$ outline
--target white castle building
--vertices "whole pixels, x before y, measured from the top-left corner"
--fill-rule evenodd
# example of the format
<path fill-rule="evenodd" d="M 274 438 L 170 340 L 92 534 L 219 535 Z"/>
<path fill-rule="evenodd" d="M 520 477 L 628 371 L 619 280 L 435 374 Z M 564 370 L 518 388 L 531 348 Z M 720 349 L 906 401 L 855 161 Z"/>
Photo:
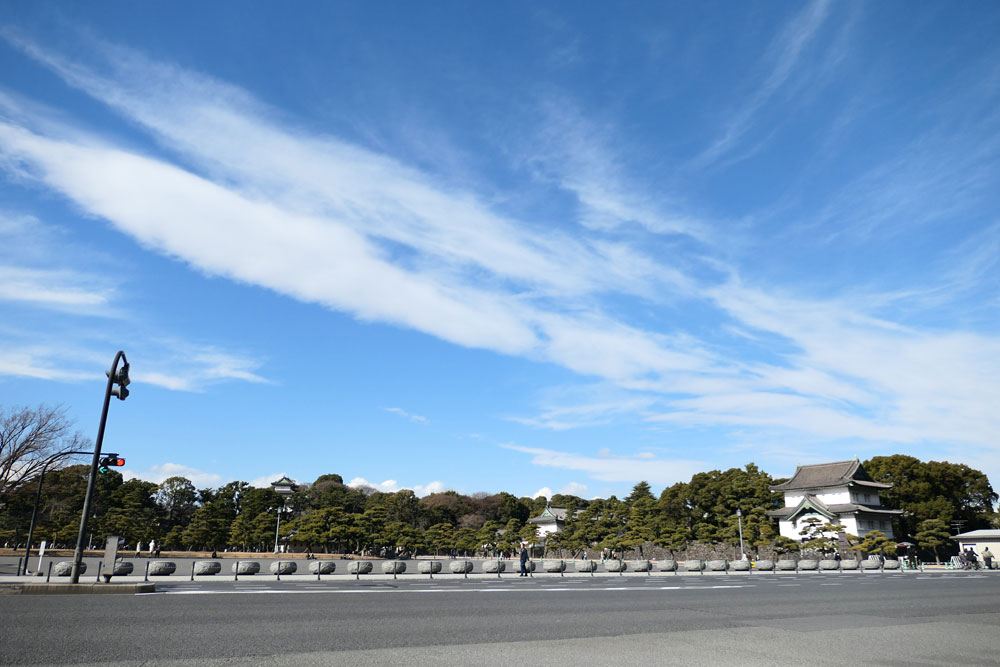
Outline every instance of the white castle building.
<path fill-rule="evenodd" d="M 814 518 L 825 524 L 839 525 L 844 532 L 862 537 L 872 530 L 882 531 L 888 539 L 894 539 L 891 522 L 894 516 L 901 515 L 903 511 L 883 507 L 879 492 L 892 488 L 892 484 L 876 482 L 865 472 L 859 460 L 803 466 L 798 466 L 794 475 L 788 481 L 771 487 L 772 491 L 784 492 L 785 507 L 767 513 L 779 521 L 780 535 L 799 541 L 804 538 L 800 533 L 807 519 Z"/>

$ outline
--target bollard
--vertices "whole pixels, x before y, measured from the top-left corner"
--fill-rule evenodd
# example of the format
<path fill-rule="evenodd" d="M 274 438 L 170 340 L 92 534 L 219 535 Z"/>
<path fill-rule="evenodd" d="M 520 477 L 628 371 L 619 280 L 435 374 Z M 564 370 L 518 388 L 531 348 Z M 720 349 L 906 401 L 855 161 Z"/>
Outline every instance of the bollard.
<path fill-rule="evenodd" d="M 97 574 L 95 578 L 95 583 L 100 583 L 101 572 L 102 570 L 103 565 L 103 561 L 99 561 L 97 570 Z M 108 581 L 110 582 L 110 577 Z"/>
<path fill-rule="evenodd" d="M 321 569 L 318 565 L 316 569 L 317 581 L 320 581 L 321 579 Z"/>
<path fill-rule="evenodd" d="M 240 561 L 236 560 L 235 565 L 233 569 L 234 573 L 234 582 L 239 580 L 238 579 L 239 562 Z"/>
<path fill-rule="evenodd" d="M 22 574 L 21 566 L 22 564 L 22 559 L 23 558 L 19 557 L 17 565 L 17 569 L 16 571 L 19 575 Z M 24 570 L 23 574 L 27 575 L 27 566 L 26 564 Z"/>
<path fill-rule="evenodd" d="M 150 564 L 149 560 L 146 561 L 146 562 L 144 578 L 144 582 L 148 582 L 148 572 Z"/>
<path fill-rule="evenodd" d="M 277 560 L 277 567 L 275 571 L 276 577 L 276 581 L 280 581 L 281 560 Z"/>
<path fill-rule="evenodd" d="M 49 583 L 51 574 L 51 570 L 54 563 L 50 560 L 48 564 L 48 567 L 46 577 L 46 583 Z"/>
<path fill-rule="evenodd" d="M 190 581 L 194 581 L 195 563 L 195 561 L 192 561 L 191 568 Z"/>

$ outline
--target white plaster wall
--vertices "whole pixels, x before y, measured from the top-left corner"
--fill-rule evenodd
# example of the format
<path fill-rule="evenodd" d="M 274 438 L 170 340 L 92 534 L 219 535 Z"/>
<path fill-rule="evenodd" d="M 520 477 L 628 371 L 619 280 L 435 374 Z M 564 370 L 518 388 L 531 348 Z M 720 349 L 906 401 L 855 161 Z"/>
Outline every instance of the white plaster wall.
<path fill-rule="evenodd" d="M 851 502 L 851 495 L 847 488 L 830 489 L 816 494 L 817 499 L 828 505 L 839 504 L 846 504 Z"/>

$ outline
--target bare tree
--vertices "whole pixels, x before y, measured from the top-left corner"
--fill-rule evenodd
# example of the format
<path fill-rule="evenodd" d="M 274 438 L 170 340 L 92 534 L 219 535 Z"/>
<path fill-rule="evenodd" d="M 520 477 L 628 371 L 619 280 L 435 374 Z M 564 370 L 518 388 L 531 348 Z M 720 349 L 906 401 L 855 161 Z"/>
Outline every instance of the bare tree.
<path fill-rule="evenodd" d="M 48 458 L 56 454 L 73 450 L 85 450 L 90 448 L 90 441 L 78 433 L 71 433 L 72 426 L 62 407 L 52 408 L 42 405 L 35 409 L 20 407 L 6 408 L 0 405 L 0 502 L 24 482 L 39 473 Z"/>

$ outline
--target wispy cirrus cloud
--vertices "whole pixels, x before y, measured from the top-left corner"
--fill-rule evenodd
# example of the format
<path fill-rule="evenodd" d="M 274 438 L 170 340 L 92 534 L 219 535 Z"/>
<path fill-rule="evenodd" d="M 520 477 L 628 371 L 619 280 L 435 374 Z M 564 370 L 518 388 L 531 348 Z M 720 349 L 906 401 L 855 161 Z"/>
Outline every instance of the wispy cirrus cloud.
<path fill-rule="evenodd" d="M 416 423 L 425 425 L 429 423 L 429 421 L 426 417 L 409 413 L 400 408 L 394 407 L 383 408 L 384 411 L 392 413 Z"/>
<path fill-rule="evenodd" d="M 645 480 L 651 483 L 668 485 L 680 481 L 685 481 L 698 471 L 706 469 L 704 462 L 691 460 L 659 460 L 645 451 L 632 456 L 616 456 L 605 450 L 601 455 L 596 456 L 509 444 L 500 445 L 500 447 L 532 456 L 531 463 L 538 466 L 583 472 L 595 479 L 608 482 L 629 482 L 637 480 Z"/>
<path fill-rule="evenodd" d="M 731 115 L 725 122 L 720 135 L 694 161 L 697 166 L 705 167 L 719 160 L 734 150 L 748 133 L 758 113 L 792 77 L 806 50 L 826 21 L 832 3 L 828 0 L 812 0 L 795 16 L 773 40 L 763 59 L 767 70 L 747 99 Z"/>

